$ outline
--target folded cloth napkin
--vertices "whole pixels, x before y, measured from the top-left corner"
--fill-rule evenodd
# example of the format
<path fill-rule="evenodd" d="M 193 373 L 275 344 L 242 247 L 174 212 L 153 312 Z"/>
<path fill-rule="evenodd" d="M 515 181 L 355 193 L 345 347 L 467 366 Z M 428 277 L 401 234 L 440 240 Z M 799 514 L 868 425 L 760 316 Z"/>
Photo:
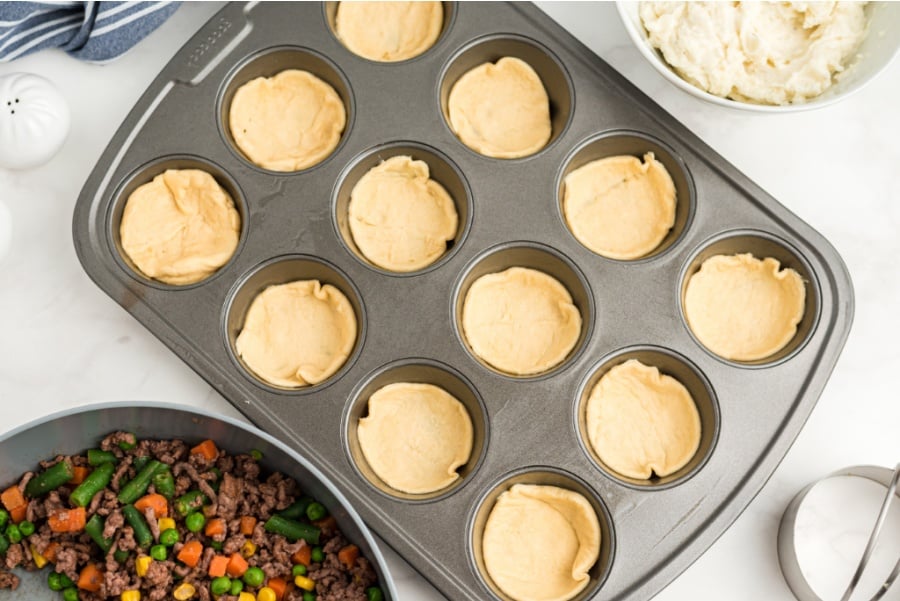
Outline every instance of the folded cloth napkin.
<path fill-rule="evenodd" d="M 47 2 L 26 2 L 0 2 L 0 61 L 10 61 L 30 53 L 49 47 L 60 47 L 74 57 L 91 62 L 106 62 L 123 54 L 160 25 L 178 8 L 179 2 L 160 1 L 146 2 L 131 1 Z"/>

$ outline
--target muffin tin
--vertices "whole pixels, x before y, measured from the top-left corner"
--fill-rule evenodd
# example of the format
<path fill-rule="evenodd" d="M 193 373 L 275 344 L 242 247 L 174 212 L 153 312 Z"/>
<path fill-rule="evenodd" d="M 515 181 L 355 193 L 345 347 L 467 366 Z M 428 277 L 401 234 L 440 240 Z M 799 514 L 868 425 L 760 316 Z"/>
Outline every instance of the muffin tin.
<path fill-rule="evenodd" d="M 336 482 L 368 524 L 451 600 L 505 599 L 485 575 L 478 551 L 486 515 L 498 494 L 516 482 L 556 484 L 582 492 L 595 507 L 603 530 L 603 545 L 588 588 L 577 599 L 642 599 L 652 596 L 701 554 L 744 509 L 781 460 L 814 406 L 848 335 L 853 309 L 852 285 L 840 257 L 820 235 L 785 209 L 535 7 L 527 4 L 445 3 L 445 28 L 436 44 L 422 56 L 401 63 L 379 64 L 351 54 L 332 33 L 333 3 L 229 3 L 200 30 L 154 80 L 112 140 L 82 190 L 74 214 L 74 241 L 81 262 L 93 280 L 257 425 L 293 446 Z M 243 217 L 242 239 L 232 260 L 205 282 L 179 288 L 144 278 L 121 255 L 117 227 L 126 194 L 166 168 L 184 166 L 206 168 L 230 191 Z M 582 437 L 584 396 L 607 368 L 635 356 L 680 379 L 696 397 L 704 429 L 700 452 L 680 473 L 647 482 L 630 481 L 605 470 Z M 774 357 L 750 364 L 726 361 L 706 351 L 689 332 L 680 306 L 685 282 L 708 255 L 722 252 L 772 256 L 801 273 L 807 285 L 807 310 L 794 341 Z M 457 394 L 471 413 L 476 434 L 473 454 L 458 483 L 431 496 L 402 495 L 382 485 L 361 458 L 354 431 L 369 392 L 396 379 L 436 383 Z M 335 376 L 314 387 L 286 391 L 263 383 L 245 368 L 232 347 L 250 299 L 267 285 L 312 277 L 337 286 L 350 299 L 359 320 L 358 338 L 350 358 Z M 475 277 L 516 265 L 544 270 L 567 286 L 585 321 L 577 346 L 558 368 L 532 377 L 514 377 L 493 370 L 469 353 L 457 322 L 461 297 Z M 402 152 L 428 161 L 434 177 L 453 194 L 460 216 L 459 233 L 445 257 L 421 271 L 396 275 L 371 265 L 357 253 L 345 227 L 348 191 L 367 167 Z M 652 149 L 676 181 L 679 206 L 673 231 L 652 255 L 635 261 L 614 261 L 590 252 L 571 235 L 560 214 L 560 190 L 565 173 L 591 160 L 616 154 L 641 154 Z M 347 107 L 348 124 L 337 150 L 321 164 L 301 172 L 276 173 L 251 165 L 231 143 L 224 116 L 237 85 L 288 68 L 308 69 L 335 87 Z M 553 131 L 549 145 L 532 157 L 510 160 L 489 159 L 468 149 L 449 131 L 444 114 L 449 87 L 468 68 L 505 55 L 522 57 L 538 71 L 550 95 Z"/>

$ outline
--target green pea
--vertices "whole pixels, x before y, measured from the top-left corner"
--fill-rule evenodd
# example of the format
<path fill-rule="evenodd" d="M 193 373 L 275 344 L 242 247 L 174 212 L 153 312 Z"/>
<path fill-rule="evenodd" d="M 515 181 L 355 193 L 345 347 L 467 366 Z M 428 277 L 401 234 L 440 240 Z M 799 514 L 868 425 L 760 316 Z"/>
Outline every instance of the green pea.
<path fill-rule="evenodd" d="M 0 507 L 0 529 L 4 528 L 8 522 L 10 517 L 8 512 Z"/>
<path fill-rule="evenodd" d="M 257 449 L 253 448 L 255 449 L 251 449 L 249 453 L 253 460 L 258 461 L 260 461 L 263 457 L 263 453 Z"/>
<path fill-rule="evenodd" d="M 296 577 L 297 576 L 305 576 L 307 573 L 307 569 L 305 565 L 301 564 L 297 564 L 292 567 L 292 576 Z"/>
<path fill-rule="evenodd" d="M 234 596 L 238 596 L 243 590 L 244 583 L 240 579 L 236 579 L 232 580 L 229 592 L 230 595 Z"/>
<path fill-rule="evenodd" d="M 168 557 L 168 551 L 166 546 L 162 544 L 158 544 L 151 547 L 150 552 L 150 556 L 154 559 L 160 561 L 165 561 Z"/>
<path fill-rule="evenodd" d="M 128 551 L 120 550 L 116 550 L 113 555 L 115 561 L 121 564 L 125 563 L 128 559 L 130 555 Z"/>
<path fill-rule="evenodd" d="M 27 520 L 23 520 L 18 526 L 21 533 L 23 537 L 31 536 L 35 531 L 35 525 L 31 522 Z"/>
<path fill-rule="evenodd" d="M 303 594 L 302 600 L 305 601 L 315 601 L 316 599 L 316 594 L 312 592 L 306 590 Z"/>
<path fill-rule="evenodd" d="M 21 542 L 22 538 L 21 532 L 19 528 L 16 524 L 10 524 L 6 530 L 6 536 L 11 544 L 15 544 Z"/>
<path fill-rule="evenodd" d="M 312 548 L 311 555 L 311 560 L 314 562 L 321 563 L 324 559 L 324 553 L 321 547 L 316 546 Z"/>
<path fill-rule="evenodd" d="M 167 547 L 171 547 L 181 539 L 177 530 L 178 529 L 170 528 L 160 533 L 159 542 L 163 545 Z"/>
<path fill-rule="evenodd" d="M 307 518 L 311 521 L 319 520 L 323 518 L 327 515 L 327 511 L 325 507 L 321 504 L 317 502 L 312 502 L 306 510 L 306 514 Z"/>
<path fill-rule="evenodd" d="M 210 546 L 214 549 L 218 551 L 222 550 L 225 544 L 221 541 L 210 541 Z"/>
<path fill-rule="evenodd" d="M 229 592 L 231 588 L 231 579 L 225 576 L 213 578 L 210 586 L 210 590 L 213 595 L 218 596 Z"/>
<path fill-rule="evenodd" d="M 61 591 L 65 588 L 62 584 L 59 574 L 52 571 L 48 573 L 47 583 L 50 590 L 55 591 Z"/>
<path fill-rule="evenodd" d="M 79 597 L 77 589 L 74 587 L 68 587 L 63 590 L 63 601 L 79 601 Z"/>
<path fill-rule="evenodd" d="M 188 530 L 195 533 L 201 532 L 206 522 L 205 516 L 199 512 L 195 512 L 190 514 L 189 514 L 185 520 L 185 524 Z"/>
<path fill-rule="evenodd" d="M 378 587 L 374 586 L 367 589 L 366 590 L 367 601 L 383 601 L 384 598 L 382 590 Z"/>
<path fill-rule="evenodd" d="M 60 582 L 63 589 L 75 586 L 72 580 L 64 573 L 59 574 L 60 578 Z"/>
<path fill-rule="evenodd" d="M 265 573 L 259 568 L 254 566 L 247 569 L 242 577 L 245 584 L 251 587 L 259 587 L 263 582 L 265 578 Z"/>

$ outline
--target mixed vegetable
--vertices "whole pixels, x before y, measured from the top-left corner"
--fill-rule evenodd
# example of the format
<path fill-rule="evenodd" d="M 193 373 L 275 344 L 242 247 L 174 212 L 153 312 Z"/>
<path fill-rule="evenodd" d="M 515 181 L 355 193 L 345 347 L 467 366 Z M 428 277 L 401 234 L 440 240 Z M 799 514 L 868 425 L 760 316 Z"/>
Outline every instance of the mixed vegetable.
<path fill-rule="evenodd" d="M 192 447 L 181 441 L 138 441 L 132 433 L 118 432 L 106 437 L 99 447 L 79 456 L 61 456 L 43 464 L 40 473 L 30 472 L 0 494 L 0 587 L 16 588 L 19 579 L 2 568 L 41 569 L 49 564 L 48 588 L 62 593 L 64 601 L 114 599 L 125 601 L 189 600 L 248 601 L 383 601 L 383 594 L 371 565 L 339 532 L 335 520 L 321 503 L 301 495 L 296 482 L 276 472 L 261 480 L 258 450 L 231 457 L 208 439 Z"/>

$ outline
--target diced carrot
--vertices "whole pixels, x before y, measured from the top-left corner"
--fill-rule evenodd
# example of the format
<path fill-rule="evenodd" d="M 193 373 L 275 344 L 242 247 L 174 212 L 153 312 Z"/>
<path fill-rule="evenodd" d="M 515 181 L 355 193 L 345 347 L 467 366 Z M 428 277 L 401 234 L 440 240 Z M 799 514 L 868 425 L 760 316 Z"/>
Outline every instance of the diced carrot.
<path fill-rule="evenodd" d="M 27 502 L 17 485 L 13 485 L 0 493 L 0 501 L 7 510 L 11 512 L 16 509 L 23 506 L 27 506 Z"/>
<path fill-rule="evenodd" d="M 316 526 L 322 530 L 326 531 L 333 530 L 337 529 L 337 524 L 335 518 L 329 515 L 324 518 L 311 522 Z"/>
<path fill-rule="evenodd" d="M 207 439 L 197 445 L 190 450 L 190 454 L 199 454 L 203 456 L 208 460 L 211 461 L 217 458 L 218 454 L 218 450 L 215 444 L 212 440 Z"/>
<path fill-rule="evenodd" d="M 99 592 L 104 580 L 103 574 L 99 567 L 95 564 L 87 564 L 80 573 L 77 583 L 78 588 L 92 592 Z"/>
<path fill-rule="evenodd" d="M 9 511 L 10 517 L 13 523 L 17 524 L 21 522 L 25 519 L 27 512 L 27 505 L 22 505 L 10 510 Z"/>
<path fill-rule="evenodd" d="M 237 578 L 243 575 L 249 567 L 247 562 L 240 553 L 233 553 L 230 558 L 226 570 L 227 574 L 233 578 Z"/>
<path fill-rule="evenodd" d="M 56 562 L 56 555 L 60 544 L 54 541 L 49 543 L 42 553 L 42 554 L 49 562 L 54 563 Z"/>
<path fill-rule="evenodd" d="M 208 576 L 215 578 L 224 576 L 226 573 L 226 569 L 229 562 L 229 558 L 222 555 L 215 555 L 210 562 L 208 572 Z"/>
<path fill-rule="evenodd" d="M 302 547 L 292 555 L 291 559 L 294 564 L 301 564 L 309 568 L 311 561 L 311 546 L 304 543 Z"/>
<path fill-rule="evenodd" d="M 72 509 L 64 509 L 48 515 L 48 521 L 51 531 L 59 533 L 76 532 L 83 530 L 86 522 L 86 511 L 84 507 L 80 507 Z"/>
<path fill-rule="evenodd" d="M 202 545 L 198 540 L 193 540 L 184 544 L 184 545 L 177 555 L 177 559 L 190 567 L 195 567 L 199 561 L 201 557 L 203 549 Z"/>
<path fill-rule="evenodd" d="M 207 521 L 204 532 L 206 536 L 212 537 L 226 532 L 226 524 L 224 519 L 220 518 L 213 518 Z"/>
<path fill-rule="evenodd" d="M 73 476 L 68 482 L 75 485 L 81 484 L 90 472 L 90 468 L 86 466 L 73 466 Z"/>
<path fill-rule="evenodd" d="M 168 517 L 168 503 L 166 498 L 160 494 L 149 494 L 140 498 L 134 503 L 134 507 L 143 513 L 148 507 L 152 508 L 156 518 Z"/>
<path fill-rule="evenodd" d="M 277 601 L 281 601 L 284 597 L 287 587 L 287 581 L 281 578 L 269 578 L 266 585 L 273 590 Z"/>
<path fill-rule="evenodd" d="M 257 522 L 256 518 L 252 516 L 242 516 L 240 519 L 240 533 L 246 536 L 251 536 Z"/>
<path fill-rule="evenodd" d="M 345 565 L 348 570 L 354 566 L 360 551 L 357 546 L 353 544 L 349 544 L 338 551 L 338 559 Z"/>

